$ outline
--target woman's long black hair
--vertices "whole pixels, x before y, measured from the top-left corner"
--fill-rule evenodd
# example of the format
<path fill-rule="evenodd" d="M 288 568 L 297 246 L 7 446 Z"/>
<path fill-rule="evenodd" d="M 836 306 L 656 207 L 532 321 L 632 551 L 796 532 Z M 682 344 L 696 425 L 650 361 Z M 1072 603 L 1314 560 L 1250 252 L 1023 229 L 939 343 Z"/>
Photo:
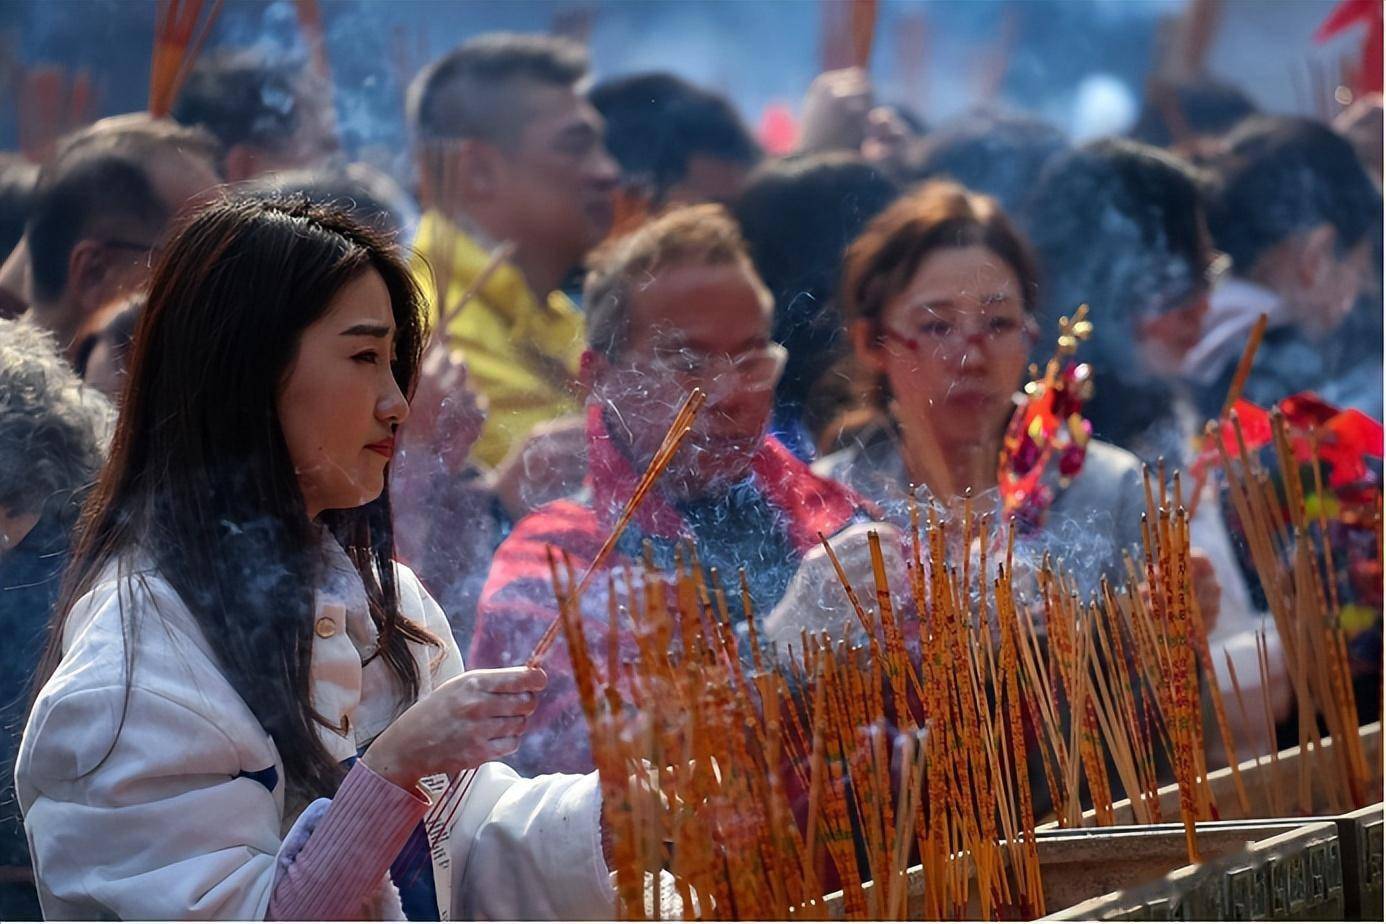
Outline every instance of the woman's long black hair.
<path fill-rule="evenodd" d="M 40 687 L 60 663 L 67 614 L 112 561 L 127 566 L 137 554 L 176 590 L 206 637 L 226 677 L 276 741 L 290 786 L 315 794 L 332 793 L 342 772 L 315 732 L 317 722 L 334 727 L 339 717 L 317 715 L 310 704 L 310 661 L 320 532 L 309 519 L 276 411 L 276 398 L 292 367 L 303 331 L 324 315 L 337 292 L 363 272 L 378 272 L 389 291 L 397 333 L 394 375 L 406 396 L 412 392 L 427 328 L 422 303 L 406 265 L 388 240 L 337 210 L 298 199 L 225 200 L 200 212 L 171 240 L 153 274 L 147 308 L 139 321 L 125 396 L 108 460 L 83 512 L 52 631 L 36 680 Z M 325 512 L 321 518 L 347 551 L 365 583 L 372 617 L 380 633 L 379 652 L 408 702 L 417 695 L 419 678 L 407 642 L 434 642 L 431 635 L 399 614 L 388 490 L 360 508 Z M 134 625 L 123 609 L 127 639 L 126 685 L 131 682 Z"/>

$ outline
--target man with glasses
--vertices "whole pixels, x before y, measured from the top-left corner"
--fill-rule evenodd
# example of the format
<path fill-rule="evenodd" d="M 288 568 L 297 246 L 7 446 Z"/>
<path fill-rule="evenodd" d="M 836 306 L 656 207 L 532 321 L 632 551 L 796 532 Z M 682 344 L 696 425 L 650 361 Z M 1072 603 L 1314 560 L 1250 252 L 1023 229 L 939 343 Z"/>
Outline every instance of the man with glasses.
<path fill-rule="evenodd" d="M 52 160 L 43 168 L 33 207 L 27 219 L 20 258 L 28 258 L 30 320 L 52 332 L 70 359 L 79 332 L 104 306 L 145 286 L 167 224 L 182 210 L 197 206 L 219 182 L 216 141 L 204 132 L 142 114 L 130 114 L 102 120 L 62 140 Z"/>
<path fill-rule="evenodd" d="M 589 474 L 583 494 L 549 504 L 520 522 L 498 551 L 482 595 L 469 661 L 476 668 L 522 663 L 557 614 L 548 567 L 548 547 L 569 555 L 579 572 L 592 561 L 688 394 L 696 387 L 708 394 L 688 436 L 616 546 L 612 564 L 617 579 L 649 549 L 656 569 L 672 573 L 679 545 L 691 544 L 704 569 L 718 568 L 744 648 L 747 641 L 736 576 L 743 567 L 757 622 L 783 622 L 782 614 L 845 597 L 819 546 L 819 539 L 852 527 L 834 547 L 847 562 L 855 581 L 866 581 L 865 531 L 858 501 L 847 488 L 817 476 L 765 431 L 786 353 L 770 339 L 773 299 L 753 268 L 735 224 L 719 205 L 700 205 L 673 210 L 599 252 L 583 289 L 589 324 L 582 373 L 591 393 L 586 409 Z M 551 680 L 514 762 L 531 773 L 590 769 L 592 760 L 564 645 L 557 645 L 544 661 Z M 605 577 L 593 581 L 582 608 L 592 643 L 606 649 Z M 631 625 L 623 621 L 617 630 L 627 653 L 633 652 Z"/>

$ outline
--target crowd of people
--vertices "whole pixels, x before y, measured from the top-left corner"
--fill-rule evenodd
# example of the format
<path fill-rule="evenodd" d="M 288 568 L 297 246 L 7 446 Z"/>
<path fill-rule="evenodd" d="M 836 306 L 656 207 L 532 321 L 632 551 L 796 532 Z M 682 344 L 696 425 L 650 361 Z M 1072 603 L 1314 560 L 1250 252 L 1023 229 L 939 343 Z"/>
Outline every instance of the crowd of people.
<path fill-rule="evenodd" d="M 482 34 L 427 65 L 410 86 L 407 109 L 416 173 L 395 178 L 343 154 L 310 70 L 235 49 L 201 57 L 170 116 L 112 115 L 64 137 L 43 164 L 0 158 L 0 603 L 0 918 L 609 918 L 614 912 L 588 735 L 564 644 L 525 666 L 557 615 L 549 555 L 590 566 L 688 394 L 701 388 L 706 405 L 580 605 L 592 645 L 635 651 L 631 617 L 607 607 L 607 593 L 639 562 L 670 573 L 689 547 L 723 584 L 741 645 L 786 651 L 805 631 L 840 630 L 850 612 L 837 565 L 858 588 L 874 586 L 868 535 L 882 536 L 889 577 L 903 588 L 912 509 L 1003 511 L 997 460 L 1020 394 L 1055 349 L 1061 321 L 1085 303 L 1092 334 L 1075 347 L 1089 393 L 1076 409 L 1083 452 L 1053 467 L 1015 523 L 1018 591 L 1027 599 L 1042 559 L 1059 562 L 1084 595 L 1119 580 L 1141 539 L 1143 465 L 1188 466 L 1205 422 L 1219 415 L 1257 318 L 1269 319 L 1242 395 L 1263 407 L 1302 392 L 1382 418 L 1381 98 L 1364 96 L 1334 122 L 1261 114 L 1241 90 L 1204 77 L 1177 86 L 1178 132 L 1151 108 L 1129 136 L 1076 144 L 1033 117 L 986 110 L 937 125 L 876 98 L 864 71 L 827 71 L 806 92 L 796 151 L 770 157 L 725 96 L 662 71 L 593 82 L 582 46 L 551 35 Z M 1264 606 L 1212 481 L 1193 521 L 1193 585 L 1212 638 L 1254 696 Z M 1363 716 L 1380 710 L 1380 580 L 1364 643 Z M 424 830 L 439 773 L 469 781 L 443 832 Z M 1279 719 L 1291 715 L 1292 692 L 1272 644 L 1264 676 Z M 1250 754 L 1276 746 L 1257 723 L 1236 732 Z"/>

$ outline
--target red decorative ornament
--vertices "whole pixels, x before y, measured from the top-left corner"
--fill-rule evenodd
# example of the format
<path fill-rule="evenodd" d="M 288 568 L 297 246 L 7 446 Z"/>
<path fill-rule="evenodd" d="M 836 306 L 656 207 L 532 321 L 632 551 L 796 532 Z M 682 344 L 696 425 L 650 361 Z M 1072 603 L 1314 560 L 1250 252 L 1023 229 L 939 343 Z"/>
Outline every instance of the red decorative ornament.
<path fill-rule="evenodd" d="M 1086 320 L 1087 306 L 1083 304 L 1071 319 L 1061 317 L 1057 351 L 1047 364 L 1044 376 L 1026 384 L 1021 400 L 1008 425 L 999 458 L 998 481 L 1004 517 L 1016 519 L 1027 530 L 1040 525 L 1054 495 L 1043 479 L 1050 462 L 1056 457 L 1061 483 L 1066 484 L 1081 471 L 1092 432 L 1091 424 L 1082 417 L 1082 407 L 1092 394 L 1091 367 L 1070 361 L 1079 343 L 1091 334 L 1092 324 Z"/>
<path fill-rule="evenodd" d="M 763 110 L 757 132 L 758 139 L 763 150 L 770 156 L 783 156 L 792 153 L 798 137 L 798 126 L 794 116 L 787 105 L 783 103 L 772 103 Z"/>

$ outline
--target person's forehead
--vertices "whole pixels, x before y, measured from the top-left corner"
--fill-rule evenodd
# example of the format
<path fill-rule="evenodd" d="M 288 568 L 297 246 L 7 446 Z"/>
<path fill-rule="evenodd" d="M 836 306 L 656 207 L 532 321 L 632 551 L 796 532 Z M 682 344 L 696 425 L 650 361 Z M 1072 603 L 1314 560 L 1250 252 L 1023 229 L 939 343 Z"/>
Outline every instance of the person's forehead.
<path fill-rule="evenodd" d="M 600 131 L 604 124 L 600 115 L 588 101 L 571 87 L 554 84 L 527 81 L 517 86 L 516 110 L 524 121 L 520 133 L 522 137 L 550 136 L 572 126 L 586 124 Z"/>
<path fill-rule="evenodd" d="M 961 248 L 947 248 L 933 251 L 919 265 L 907 286 L 896 301 L 903 304 L 915 304 L 932 301 L 950 301 L 964 303 L 993 299 L 997 296 L 1014 297 L 1018 295 L 1019 285 L 1015 272 L 1006 261 L 990 249 L 978 245 Z"/>
<path fill-rule="evenodd" d="M 749 339 L 768 335 L 772 313 L 763 289 L 756 286 L 747 269 L 738 263 L 675 266 L 660 270 L 647 282 L 633 286 L 630 319 L 632 340 L 675 340 L 692 345 L 704 344 L 714 346 L 738 345 Z"/>
<path fill-rule="evenodd" d="M 372 269 L 356 276 L 340 289 L 333 298 L 324 317 L 334 322 L 343 321 L 353 323 L 364 322 L 394 327 L 393 309 L 389 291 L 379 273 Z"/>

